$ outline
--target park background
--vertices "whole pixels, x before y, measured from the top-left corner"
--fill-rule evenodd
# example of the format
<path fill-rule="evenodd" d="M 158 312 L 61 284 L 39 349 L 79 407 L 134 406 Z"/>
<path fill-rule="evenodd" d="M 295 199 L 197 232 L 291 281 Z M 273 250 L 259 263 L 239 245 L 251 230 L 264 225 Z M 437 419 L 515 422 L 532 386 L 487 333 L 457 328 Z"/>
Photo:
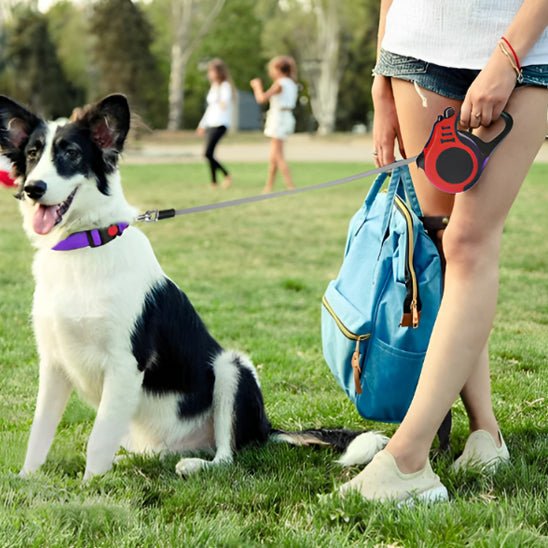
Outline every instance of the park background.
<path fill-rule="evenodd" d="M 208 85 L 205 75 L 207 60 L 220 56 L 228 63 L 236 88 L 249 95 L 249 81 L 256 76 L 265 77 L 267 59 L 282 52 L 293 56 L 298 63 L 301 92 L 297 115 L 298 129 L 326 134 L 366 123 L 371 106 L 370 94 L 371 70 L 375 56 L 376 30 L 379 2 L 372 0 L 153 0 L 134 2 L 128 0 L 72 1 L 2 0 L 0 7 L 0 88 L 49 117 L 66 116 L 68 107 L 82 104 L 114 90 L 127 94 L 135 110 L 149 128 L 187 129 L 196 127 L 202 113 Z"/>
<path fill-rule="evenodd" d="M 37 392 L 37 357 L 29 319 L 33 287 L 30 271 L 33 252 L 23 232 L 13 191 L 0 188 L 0 547 L 56 546 L 393 546 L 494 547 L 548 546 L 548 426 L 547 422 L 548 305 L 548 150 L 544 145 L 506 224 L 501 263 L 501 297 L 490 348 L 495 407 L 514 462 L 493 478 L 472 472 L 456 474 L 449 467 L 468 435 L 463 405 L 455 404 L 452 453 L 435 461 L 434 467 L 450 490 L 451 502 L 433 507 L 404 508 L 366 503 L 356 496 L 345 500 L 324 497 L 358 471 L 339 469 L 334 451 L 287 447 L 272 443 L 240 452 L 233 466 L 209 471 L 183 482 L 173 471 L 177 458 L 134 457 L 89 484 L 82 484 L 86 445 L 95 413 L 75 395 L 71 398 L 45 467 L 28 482 L 16 477 L 23 460 Z M 67 116 L 73 107 L 115 91 L 127 93 L 141 121 L 122 159 L 121 170 L 126 195 L 137 208 L 182 207 L 256 194 L 263 187 L 269 143 L 258 131 L 234 131 L 218 150 L 233 170 L 235 184 L 229 191 L 212 193 L 202 155 L 203 144 L 192 132 L 202 114 L 207 86 L 204 67 L 209 58 L 220 55 L 230 64 L 237 87 L 246 94 L 250 77 L 265 77 L 265 62 L 276 53 L 294 54 L 300 66 L 299 132 L 288 140 L 287 151 L 298 187 L 359 172 L 371 167 L 371 136 L 361 132 L 370 125 L 370 77 L 374 56 L 378 0 L 154 0 L 146 3 L 123 0 L 41 2 L 0 0 L 0 90 L 49 117 Z M 269 417 L 277 428 L 329 427 L 380 428 L 390 434 L 394 427 L 362 420 L 337 385 L 322 358 L 319 324 L 321 295 L 341 263 L 347 224 L 367 191 L 371 178 L 328 190 L 143 226 L 166 273 L 184 289 L 216 337 L 226 346 L 246 350 L 257 364 Z M 173 42 L 185 53 L 171 87 Z"/>

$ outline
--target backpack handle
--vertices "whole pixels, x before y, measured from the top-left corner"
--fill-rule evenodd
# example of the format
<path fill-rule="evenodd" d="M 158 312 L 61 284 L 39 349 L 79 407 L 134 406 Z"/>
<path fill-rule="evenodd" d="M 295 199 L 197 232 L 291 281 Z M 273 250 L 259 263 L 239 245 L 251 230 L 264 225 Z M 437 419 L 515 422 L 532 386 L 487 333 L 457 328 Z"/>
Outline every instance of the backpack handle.
<path fill-rule="evenodd" d="M 403 191 L 407 201 L 413 211 L 418 217 L 422 216 L 421 210 L 407 166 L 403 166 L 393 170 L 387 192 L 386 205 L 382 229 L 382 234 L 386 234 L 391 218 L 394 207 L 395 196 L 399 191 Z"/>
<path fill-rule="evenodd" d="M 382 233 L 385 234 L 390 222 L 395 196 L 398 191 L 402 190 L 407 201 L 416 215 L 421 218 L 422 213 L 418 199 L 414 189 L 413 183 L 407 166 L 403 166 L 394 169 L 391 174 L 390 181 L 387 191 L 386 207 L 384 216 Z M 366 197 L 364 204 L 365 213 L 363 221 L 367 220 L 368 214 L 375 199 L 382 188 L 388 176 L 387 171 L 378 175 L 370 189 Z"/>
<path fill-rule="evenodd" d="M 376 177 L 365 199 L 364 205 L 366 213 L 365 214 L 365 218 L 367 218 L 367 214 L 373 204 L 374 201 L 384 184 L 388 176 L 388 172 L 383 172 Z"/>

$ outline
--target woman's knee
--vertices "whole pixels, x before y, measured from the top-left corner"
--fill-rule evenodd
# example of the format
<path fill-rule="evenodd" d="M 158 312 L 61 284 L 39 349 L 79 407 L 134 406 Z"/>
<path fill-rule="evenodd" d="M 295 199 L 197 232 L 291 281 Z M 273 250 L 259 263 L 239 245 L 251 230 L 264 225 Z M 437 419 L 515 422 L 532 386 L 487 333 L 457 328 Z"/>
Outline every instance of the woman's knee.
<path fill-rule="evenodd" d="M 447 265 L 454 267 L 460 267 L 466 272 L 471 272 L 479 268 L 484 268 L 490 265 L 496 266 L 498 263 L 500 244 L 500 231 L 476 226 L 475 223 L 460 222 L 456 219 L 452 219 L 443 235 L 443 249 Z"/>

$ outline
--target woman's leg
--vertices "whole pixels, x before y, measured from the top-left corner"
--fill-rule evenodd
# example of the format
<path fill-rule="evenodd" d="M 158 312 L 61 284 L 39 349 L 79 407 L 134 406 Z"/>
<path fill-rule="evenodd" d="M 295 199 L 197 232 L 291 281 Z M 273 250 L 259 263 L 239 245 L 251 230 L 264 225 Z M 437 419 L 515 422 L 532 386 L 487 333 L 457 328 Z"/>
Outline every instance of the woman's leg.
<path fill-rule="evenodd" d="M 268 193 L 273 191 L 276 176 L 278 167 L 277 164 L 277 139 L 272 138 L 270 145 L 269 164 L 268 168 L 267 179 L 263 192 Z"/>
<path fill-rule="evenodd" d="M 444 235 L 444 248 L 447 261 L 445 291 L 415 395 L 407 415 L 386 448 L 396 459 L 401 471 L 409 472 L 421 469 L 425 464 L 434 435 L 447 411 L 481 362 L 480 357 L 486 346 L 495 313 L 498 287 L 498 263 L 500 243 L 504 221 L 544 137 L 548 92 L 540 88 L 520 88 L 513 93 L 506 108 L 514 118 L 513 130 L 493 155 L 480 181 L 473 189 L 456 197 L 450 223 Z M 395 89 L 396 105 L 401 95 L 401 82 L 397 82 Z M 415 128 L 421 127 L 420 117 L 416 120 Z M 465 390 L 465 394 L 472 395 L 471 390 Z"/>
<path fill-rule="evenodd" d="M 477 430 L 484 430 L 490 433 L 497 445 L 500 445 L 500 440 L 498 434 L 498 424 L 492 407 L 490 373 L 489 364 L 488 345 L 485 346 L 481 353 L 476 366 L 473 369 L 471 374 L 468 378 L 460 394 L 468 416 L 470 429 L 471 433 Z"/>
<path fill-rule="evenodd" d="M 291 190 L 295 188 L 290 169 L 285 159 L 284 154 L 284 141 L 280 139 L 274 139 L 275 143 L 276 159 L 278 168 L 281 172 L 285 182 L 287 188 Z"/>
<path fill-rule="evenodd" d="M 421 150 L 429 136 L 435 119 L 446 107 L 450 106 L 459 109 L 461 102 L 448 99 L 426 90 L 420 90 L 427 99 L 428 108 L 422 108 L 420 100 L 412 84 L 402 80 L 393 80 L 392 84 L 398 109 L 398 116 L 406 149 L 415 154 Z M 488 349 L 486 345 L 479 358 L 478 363 L 462 390 L 461 394 L 469 419 L 471 432 L 480 429 L 488 431 L 497 441 L 498 425 L 492 409 Z M 425 215 L 450 215 L 453 207 L 454 197 L 440 191 L 429 182 L 422 171 L 413 165 L 410 167 L 418 196 Z"/>
<path fill-rule="evenodd" d="M 209 163 L 211 174 L 211 181 L 215 186 L 217 183 L 217 170 L 221 170 L 225 176 L 228 176 L 228 171 L 215 159 L 215 151 L 216 147 L 226 132 L 226 126 L 219 126 L 221 127 L 209 128 L 207 132 L 207 142 L 204 156 L 205 156 Z"/>

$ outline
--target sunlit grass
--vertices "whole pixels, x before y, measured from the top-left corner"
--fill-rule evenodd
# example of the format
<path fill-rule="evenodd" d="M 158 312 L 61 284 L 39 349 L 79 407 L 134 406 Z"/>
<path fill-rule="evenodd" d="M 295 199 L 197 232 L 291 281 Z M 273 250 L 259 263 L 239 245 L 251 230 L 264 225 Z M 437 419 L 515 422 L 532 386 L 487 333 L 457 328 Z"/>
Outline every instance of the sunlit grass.
<path fill-rule="evenodd" d="M 37 389 L 36 355 L 29 319 L 33 284 L 30 274 L 32 251 L 22 232 L 15 201 L 3 190 L 0 198 L 0 546 L 249 546 L 253 545 L 324 546 L 391 544 L 409 546 L 539 546 L 548 544 L 546 484 L 548 479 L 547 374 L 548 348 L 548 185 L 548 166 L 538 165 L 533 169 L 506 226 L 502 258 L 500 303 L 491 345 L 495 405 L 514 463 L 492 479 L 472 474 L 456 475 L 449 470 L 449 457 L 434 465 L 451 492 L 452 502 L 432 508 L 398 509 L 367 504 L 358 499 L 320 501 L 316 495 L 328 493 L 352 474 L 336 467 L 332 451 L 297 449 L 274 444 L 242 452 L 233 467 L 211 471 L 183 482 L 173 473 L 176 459 L 134 458 L 90 485 L 82 485 L 85 446 L 95 414 L 76 397 L 72 397 L 44 471 L 24 482 L 15 475 L 22 463 Z M 269 416 L 276 427 L 328 426 L 378 429 L 379 425 L 362 421 L 336 384 L 322 358 L 319 328 L 320 299 L 328 280 L 335 275 L 340 264 L 348 219 L 360 204 L 370 180 L 325 191 L 168 221 L 144 227 L 166 272 L 185 290 L 215 335 L 224 345 L 248 351 L 258 366 Z M 204 166 L 203 165 L 125 166 L 123 172 L 127 197 L 140 208 L 185 206 L 260 192 L 265 174 L 265 165 L 243 164 L 232 166 L 236 185 L 228 192 L 210 192 Z M 364 170 L 361 164 L 295 164 L 295 178 L 301 186 Z M 461 449 L 468 430 L 462 406 L 455 406 L 454 452 Z"/>

